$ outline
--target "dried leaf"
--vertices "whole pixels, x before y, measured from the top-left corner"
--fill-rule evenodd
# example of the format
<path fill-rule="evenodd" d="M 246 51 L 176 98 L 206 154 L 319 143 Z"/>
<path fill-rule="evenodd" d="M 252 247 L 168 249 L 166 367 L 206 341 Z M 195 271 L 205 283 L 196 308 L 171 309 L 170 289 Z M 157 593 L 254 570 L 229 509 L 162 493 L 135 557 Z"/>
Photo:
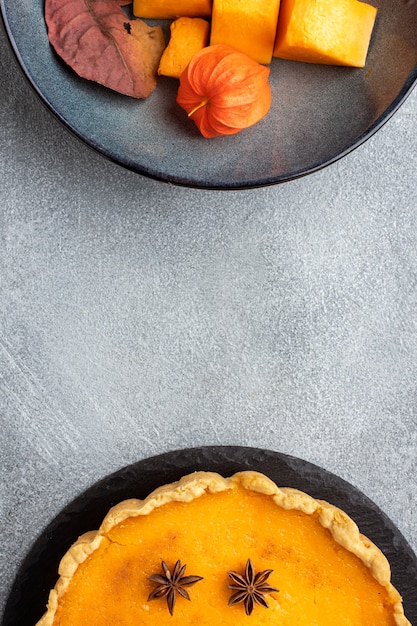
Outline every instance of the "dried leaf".
<path fill-rule="evenodd" d="M 164 36 L 161 27 L 151 27 L 139 19 L 128 20 L 121 7 L 123 0 L 45 0 L 45 17 L 50 42 L 60 57 L 81 77 L 92 80 L 123 94 L 137 98 L 146 98 L 155 88 L 159 61 L 165 46 Z"/>

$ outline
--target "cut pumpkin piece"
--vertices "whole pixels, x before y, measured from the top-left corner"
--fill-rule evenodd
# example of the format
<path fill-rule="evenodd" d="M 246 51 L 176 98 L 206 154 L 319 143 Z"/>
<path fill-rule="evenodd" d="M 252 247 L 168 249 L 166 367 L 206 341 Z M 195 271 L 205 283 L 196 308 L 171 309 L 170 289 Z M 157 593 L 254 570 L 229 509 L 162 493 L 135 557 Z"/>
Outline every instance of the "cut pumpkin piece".
<path fill-rule="evenodd" d="M 245 0 L 213 0 L 211 35 L 210 45 L 223 44 L 233 47 L 249 56 L 259 63 L 266 64 L 271 63 L 277 27 L 280 0 Z"/>
<path fill-rule="evenodd" d="M 157 74 L 175 78 L 179 78 L 187 66 L 193 56 L 200 50 L 208 45 L 209 37 L 210 25 L 208 21 L 201 18 L 197 18 L 181 17 L 171 23 L 170 28 L 170 39 L 168 44 L 163 53 L 158 70 Z"/>
<path fill-rule="evenodd" d="M 212 0 L 181 0 L 181 3 L 177 0 L 133 0 L 133 14 L 137 17 L 152 19 L 174 19 L 185 16 L 192 17 L 210 17 L 212 9 Z"/>
<path fill-rule="evenodd" d="M 356 67 L 364 67 L 377 12 L 375 7 L 357 0 L 281 0 L 281 4 L 277 34 L 273 56 L 284 59 L 312 63 L 338 65 Z"/>

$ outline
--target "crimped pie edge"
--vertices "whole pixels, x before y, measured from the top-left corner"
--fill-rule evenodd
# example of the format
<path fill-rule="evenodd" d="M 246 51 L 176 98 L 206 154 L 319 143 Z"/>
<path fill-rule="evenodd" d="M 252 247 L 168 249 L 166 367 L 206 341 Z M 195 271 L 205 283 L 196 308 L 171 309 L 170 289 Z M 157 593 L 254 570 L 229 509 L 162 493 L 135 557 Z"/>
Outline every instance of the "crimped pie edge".
<path fill-rule="evenodd" d="M 59 577 L 55 586 L 50 592 L 46 612 L 35 626 L 52 626 L 60 599 L 69 585 L 71 579 L 79 565 L 86 560 L 91 553 L 97 550 L 109 531 L 120 523 L 129 518 L 141 515 L 149 515 L 154 509 L 173 501 L 188 502 L 206 493 L 220 492 L 240 485 L 246 489 L 270 496 L 277 505 L 288 510 L 298 510 L 310 515 L 315 514 L 322 526 L 328 529 L 336 542 L 357 556 L 370 571 L 373 577 L 386 589 L 393 607 L 395 626 L 412 626 L 405 615 L 401 596 L 391 583 L 391 572 L 389 562 L 379 548 L 360 532 L 355 522 L 341 509 L 323 500 L 318 500 L 299 490 L 287 487 L 279 487 L 268 477 L 258 471 L 244 470 L 225 478 L 214 472 L 198 471 L 184 476 L 178 481 L 159 487 L 150 493 L 144 500 L 132 499 L 125 500 L 112 507 L 105 516 L 98 530 L 86 532 L 75 541 L 61 559 L 58 570 Z"/>

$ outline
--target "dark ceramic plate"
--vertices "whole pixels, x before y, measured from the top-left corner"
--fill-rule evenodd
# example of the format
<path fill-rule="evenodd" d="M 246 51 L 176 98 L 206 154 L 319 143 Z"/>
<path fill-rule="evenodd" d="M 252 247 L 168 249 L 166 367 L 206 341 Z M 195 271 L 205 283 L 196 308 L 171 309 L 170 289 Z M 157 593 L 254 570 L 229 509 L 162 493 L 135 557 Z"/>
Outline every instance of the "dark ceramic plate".
<path fill-rule="evenodd" d="M 178 81 L 161 77 L 155 92 L 144 102 L 121 96 L 93 83 L 80 79 L 55 56 L 48 42 L 43 13 L 44 0 L 0 0 L 2 16 L 11 45 L 26 76 L 42 100 L 63 124 L 91 147 L 124 167 L 153 178 L 191 187 L 229 189 L 256 187 L 287 181 L 315 171 L 333 162 L 358 146 L 382 126 L 410 93 L 417 79 L 417 6 L 414 0 L 368 0 L 379 9 L 365 70 L 312 65 L 274 60 L 271 65 L 272 108 L 261 122 L 236 136 L 205 140 L 175 101 Z"/>
<path fill-rule="evenodd" d="M 35 544 L 22 565 L 9 597 L 2 624 L 4 626 L 33 626 L 44 612 L 49 590 L 56 582 L 58 564 L 62 556 L 81 533 L 98 527 L 109 508 L 118 502 L 128 498 L 143 498 L 160 485 L 178 480 L 182 476 L 197 470 L 215 471 L 227 477 L 237 471 L 250 469 L 262 472 L 275 481 L 278 485 L 298 488 L 317 498 L 324 499 L 345 510 L 356 522 L 362 532 L 378 545 L 390 561 L 393 583 L 403 596 L 406 615 L 412 624 L 417 624 L 417 559 L 404 537 L 382 511 L 363 494 L 347 482 L 311 463 L 276 452 L 254 448 L 221 446 L 197 448 L 174 451 L 144 460 L 126 467 L 102 480 L 83 493 L 65 508 L 45 530 Z"/>

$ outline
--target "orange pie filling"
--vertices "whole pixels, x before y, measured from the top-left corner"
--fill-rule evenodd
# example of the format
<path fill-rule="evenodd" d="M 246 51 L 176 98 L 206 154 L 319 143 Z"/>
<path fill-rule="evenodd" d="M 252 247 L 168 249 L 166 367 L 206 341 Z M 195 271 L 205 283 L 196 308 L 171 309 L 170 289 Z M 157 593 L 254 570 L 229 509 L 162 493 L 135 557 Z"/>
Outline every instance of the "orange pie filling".
<path fill-rule="evenodd" d="M 263 475 L 253 472 L 241 472 L 228 479 L 209 473 L 199 472 L 158 490 L 143 501 L 132 500 L 119 504 L 110 511 L 99 530 L 87 534 L 80 538 L 62 559 L 58 583 L 50 595 L 48 610 L 37 626 L 119 626 L 195 624 L 201 626 L 236 626 L 240 624 L 296 626 L 411 626 L 404 615 L 400 596 L 390 582 L 390 566 L 377 547 L 360 534 L 354 522 L 339 509 L 292 489 L 280 489 Z M 171 575 L 178 560 L 186 567 L 181 576 L 197 576 L 198 580 L 183 578 L 189 599 L 176 590 L 171 615 L 166 594 L 158 594 L 165 576 L 162 561 L 166 563 Z M 258 583 L 258 594 L 248 615 L 247 597 L 254 591 L 245 576 L 249 558 L 253 567 L 253 574 L 267 572 Z M 240 588 L 228 573 L 232 571 L 242 578 L 247 587 Z M 231 596 L 240 593 L 235 604 L 229 605 Z"/>

